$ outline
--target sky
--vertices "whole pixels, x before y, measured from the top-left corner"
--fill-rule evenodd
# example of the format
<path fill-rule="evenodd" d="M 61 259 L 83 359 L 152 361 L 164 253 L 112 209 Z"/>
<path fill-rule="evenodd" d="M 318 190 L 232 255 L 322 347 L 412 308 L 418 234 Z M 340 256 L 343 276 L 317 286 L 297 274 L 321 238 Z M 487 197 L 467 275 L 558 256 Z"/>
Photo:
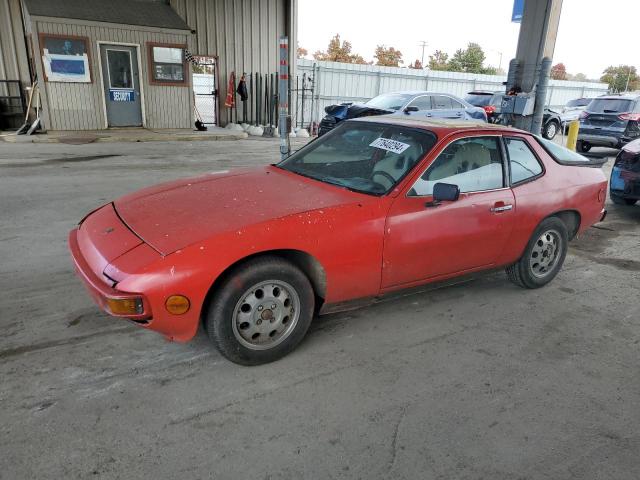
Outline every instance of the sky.
<path fill-rule="evenodd" d="M 310 55 L 317 50 L 325 50 L 331 37 L 337 33 L 344 39 L 352 43 L 354 53 L 360 54 L 368 61 L 373 60 L 373 53 L 377 44 L 395 47 L 403 53 L 404 66 L 422 57 L 421 41 L 427 42 L 424 55 L 426 64 L 429 54 L 438 49 L 447 52 L 450 56 L 459 48 L 465 48 L 468 42 L 478 42 L 485 51 L 487 64 L 507 70 L 509 61 L 514 57 L 518 41 L 519 25 L 510 21 L 514 0 L 321 0 L 299 0 L 299 45 L 308 50 Z M 589 79 L 599 79 L 604 69 L 609 65 L 630 64 L 640 69 L 639 36 L 640 0 L 563 0 L 562 10 L 553 63 L 563 62 L 570 74 L 585 73 Z"/>

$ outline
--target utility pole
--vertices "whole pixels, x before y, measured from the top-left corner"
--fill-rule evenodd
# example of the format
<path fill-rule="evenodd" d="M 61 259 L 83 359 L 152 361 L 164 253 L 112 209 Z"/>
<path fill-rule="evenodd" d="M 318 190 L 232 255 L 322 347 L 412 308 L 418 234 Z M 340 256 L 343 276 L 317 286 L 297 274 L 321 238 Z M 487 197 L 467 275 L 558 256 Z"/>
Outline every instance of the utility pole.
<path fill-rule="evenodd" d="M 424 69 L 424 57 L 425 47 L 429 45 L 428 44 L 426 41 L 422 40 L 418 45 L 422 47 L 421 64 Z"/>
<path fill-rule="evenodd" d="M 628 90 L 630 78 L 631 70 L 631 66 L 628 66 L 628 74 L 625 88 L 625 92 L 629 91 Z"/>

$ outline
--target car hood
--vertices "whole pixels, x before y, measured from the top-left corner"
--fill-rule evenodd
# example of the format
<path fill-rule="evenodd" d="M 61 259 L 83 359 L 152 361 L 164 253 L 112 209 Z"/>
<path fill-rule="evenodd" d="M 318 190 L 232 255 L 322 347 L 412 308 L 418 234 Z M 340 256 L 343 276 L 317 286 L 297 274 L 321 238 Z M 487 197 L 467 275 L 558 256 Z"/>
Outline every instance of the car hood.
<path fill-rule="evenodd" d="M 202 176 L 175 181 L 144 189 L 118 199 L 114 203 L 117 213 L 125 224 L 145 242 L 162 254 L 166 255 L 215 235 L 244 228 L 251 225 L 312 210 L 350 203 L 367 196 L 328 185 L 271 166 L 210 173 Z"/>

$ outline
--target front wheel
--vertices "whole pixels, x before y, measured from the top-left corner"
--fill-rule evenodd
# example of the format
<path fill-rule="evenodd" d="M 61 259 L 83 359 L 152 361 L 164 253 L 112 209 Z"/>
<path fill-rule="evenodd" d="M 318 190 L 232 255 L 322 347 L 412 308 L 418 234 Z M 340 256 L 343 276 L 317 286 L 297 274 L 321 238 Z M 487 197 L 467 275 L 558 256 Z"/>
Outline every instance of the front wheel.
<path fill-rule="evenodd" d="M 543 137 L 548 140 L 552 140 L 556 135 L 558 131 L 559 128 L 557 122 L 553 121 L 549 121 L 544 127 L 543 132 Z"/>
<path fill-rule="evenodd" d="M 229 274 L 216 293 L 206 314 L 205 327 L 211 339 L 223 356 L 235 363 L 246 365 L 257 365 L 275 361 L 292 351 L 304 337 L 312 320 L 315 300 L 313 289 L 306 275 L 292 264 L 278 257 L 263 257 L 249 261 Z"/>
<path fill-rule="evenodd" d="M 551 217 L 542 221 L 533 234 L 521 258 L 514 264 L 506 268 L 506 272 L 510 281 L 519 286 L 532 289 L 541 287 L 547 284 L 556 276 L 562 265 L 566 256 L 568 245 L 568 234 L 566 226 L 563 221 L 556 217 Z"/>

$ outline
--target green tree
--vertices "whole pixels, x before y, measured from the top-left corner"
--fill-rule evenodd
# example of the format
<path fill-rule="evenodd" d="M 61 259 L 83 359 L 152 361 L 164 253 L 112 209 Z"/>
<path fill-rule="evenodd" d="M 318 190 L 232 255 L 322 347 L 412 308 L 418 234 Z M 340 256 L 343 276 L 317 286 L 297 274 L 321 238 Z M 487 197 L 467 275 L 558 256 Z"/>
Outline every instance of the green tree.
<path fill-rule="evenodd" d="M 436 50 L 433 54 L 429 56 L 429 61 L 428 65 L 430 70 L 447 70 L 448 58 L 448 54 L 440 50 Z"/>
<path fill-rule="evenodd" d="M 617 66 L 610 66 L 604 70 L 602 77 L 601 75 L 600 81 L 608 84 L 610 90 L 614 92 L 631 91 L 636 90 L 640 88 L 640 79 L 637 74 L 636 67 L 628 65 L 621 65 Z"/>
<path fill-rule="evenodd" d="M 583 82 L 588 81 L 588 80 L 587 76 L 583 73 L 580 73 L 580 72 L 573 75 L 569 75 L 568 73 L 568 78 L 571 80 L 575 81 L 579 81 Z"/>
<path fill-rule="evenodd" d="M 448 63 L 448 70 L 471 73 L 485 73 L 485 68 L 483 65 L 486 57 L 482 49 L 478 43 L 470 42 L 466 49 L 458 49 Z"/>
<path fill-rule="evenodd" d="M 552 66 L 550 73 L 550 77 L 553 79 L 560 80 L 565 80 L 569 77 L 568 76 L 565 65 L 563 63 L 559 63 L 557 64 Z"/>
<path fill-rule="evenodd" d="M 376 60 L 376 65 L 383 66 L 398 67 L 400 63 L 403 63 L 402 58 L 402 53 L 398 50 L 393 47 L 387 47 L 384 45 L 377 45 L 374 56 Z"/>
<path fill-rule="evenodd" d="M 345 40 L 341 42 L 340 35 L 336 34 L 330 41 L 326 52 L 320 51 L 316 51 L 313 55 L 314 59 L 322 61 L 329 61 L 345 63 L 365 64 L 367 63 L 362 56 L 352 53 L 352 47 L 351 43 Z"/>

